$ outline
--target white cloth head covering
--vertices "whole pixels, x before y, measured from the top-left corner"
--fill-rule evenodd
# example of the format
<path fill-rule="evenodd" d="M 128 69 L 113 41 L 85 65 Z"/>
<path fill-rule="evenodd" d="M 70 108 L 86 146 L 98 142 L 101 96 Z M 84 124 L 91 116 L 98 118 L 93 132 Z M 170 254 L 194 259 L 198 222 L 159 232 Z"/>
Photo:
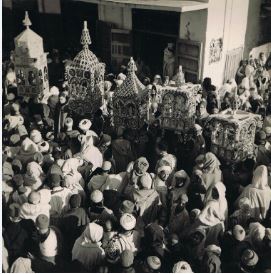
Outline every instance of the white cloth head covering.
<path fill-rule="evenodd" d="M 87 246 L 89 244 L 93 243 L 97 243 L 102 240 L 103 234 L 103 227 L 93 222 L 91 223 L 89 223 L 85 229 L 81 237 L 83 238 L 82 244 L 83 246 Z"/>
<path fill-rule="evenodd" d="M 94 190 L 91 194 L 90 198 L 92 202 L 97 203 L 99 203 L 103 201 L 103 193 L 99 190 Z"/>
<path fill-rule="evenodd" d="M 218 255 L 219 257 L 221 254 L 221 248 L 219 246 L 212 244 L 213 245 L 208 245 L 205 249 L 206 252 L 212 252 Z"/>
<path fill-rule="evenodd" d="M 31 162 L 27 164 L 27 173 L 28 175 L 33 177 L 35 178 L 39 177 L 44 174 L 42 169 L 40 165 L 38 163 L 34 162 Z"/>
<path fill-rule="evenodd" d="M 122 73 L 119 73 L 117 77 L 117 80 L 122 80 L 123 82 L 126 78 L 126 75 Z"/>
<path fill-rule="evenodd" d="M 136 224 L 136 220 L 134 216 L 132 214 L 128 213 L 124 213 L 121 217 L 120 220 L 120 224 L 124 230 L 125 229 L 127 231 L 134 229 L 134 228 Z"/>
<path fill-rule="evenodd" d="M 24 139 L 21 145 L 21 152 L 25 153 L 34 154 L 36 152 L 38 152 L 38 147 L 32 140 L 31 141 L 28 137 Z"/>
<path fill-rule="evenodd" d="M 30 134 L 30 138 L 33 142 L 37 144 L 38 143 L 42 141 L 42 136 L 40 131 L 35 129 L 33 130 L 32 130 Z"/>
<path fill-rule="evenodd" d="M 262 241 L 265 235 L 265 227 L 258 222 L 253 222 L 255 223 L 250 223 L 249 228 L 248 237 L 252 242 L 253 243 Z"/>
<path fill-rule="evenodd" d="M 238 203 L 238 205 L 240 209 L 245 205 L 251 206 L 251 201 L 246 197 L 244 197 L 240 199 Z"/>
<path fill-rule="evenodd" d="M 34 271 L 32 271 L 31 264 L 31 259 L 22 257 L 18 257 L 13 263 L 11 267 L 9 272 L 12 273 L 34 273 Z"/>
<path fill-rule="evenodd" d="M 42 153 L 45 153 L 49 151 L 50 147 L 49 143 L 46 141 L 44 141 L 38 144 L 39 151 Z"/>
<path fill-rule="evenodd" d="M 171 173 L 172 169 L 171 167 L 167 165 L 164 165 L 160 167 L 157 169 L 158 174 L 159 173 L 162 171 L 169 173 Z"/>
<path fill-rule="evenodd" d="M 79 124 L 79 128 L 84 131 L 85 131 L 89 130 L 92 124 L 90 120 L 88 119 L 85 119 L 81 120 Z"/>
<path fill-rule="evenodd" d="M 19 115 L 14 115 L 16 116 L 8 116 L 7 119 L 8 122 L 5 128 L 9 131 L 23 125 L 24 124 L 24 120 L 23 116 Z"/>
<path fill-rule="evenodd" d="M 176 172 L 173 177 L 171 186 L 174 187 L 176 186 L 176 178 L 184 178 L 185 180 L 185 182 L 183 186 L 182 187 L 183 190 L 187 190 L 188 187 L 190 183 L 190 178 L 186 172 L 185 170 L 180 170 Z"/>
<path fill-rule="evenodd" d="M 180 261 L 174 265 L 172 272 L 175 273 L 193 273 L 193 272 L 190 265 L 185 261 Z"/>
<path fill-rule="evenodd" d="M 266 166 L 262 165 L 256 168 L 253 173 L 252 186 L 253 187 L 258 189 L 263 190 L 267 188 L 269 188 L 268 183 L 268 171 Z"/>
<path fill-rule="evenodd" d="M 231 88 L 232 88 L 230 84 L 229 83 L 225 83 L 218 91 L 219 96 L 221 100 L 222 100 L 227 93 L 231 93 Z"/>
<path fill-rule="evenodd" d="M 226 189 L 224 184 L 221 182 L 217 182 L 214 187 L 216 188 L 219 194 L 219 199 L 217 200 L 209 200 L 206 204 L 204 208 L 201 212 L 199 216 L 199 219 L 205 224 L 209 226 L 213 226 L 219 223 L 222 223 L 225 219 L 227 214 L 227 210 L 228 206 L 227 205 L 227 201 L 225 197 L 225 193 Z"/>
<path fill-rule="evenodd" d="M 82 165 L 82 160 L 79 159 L 81 158 L 69 158 L 71 159 L 67 159 L 64 163 L 62 167 L 62 171 L 64 175 L 71 174 L 79 173 L 78 172 L 78 167 Z"/>
<path fill-rule="evenodd" d="M 50 96 L 53 95 L 58 96 L 59 94 L 59 89 L 55 86 L 53 86 L 51 87 L 49 92 Z"/>

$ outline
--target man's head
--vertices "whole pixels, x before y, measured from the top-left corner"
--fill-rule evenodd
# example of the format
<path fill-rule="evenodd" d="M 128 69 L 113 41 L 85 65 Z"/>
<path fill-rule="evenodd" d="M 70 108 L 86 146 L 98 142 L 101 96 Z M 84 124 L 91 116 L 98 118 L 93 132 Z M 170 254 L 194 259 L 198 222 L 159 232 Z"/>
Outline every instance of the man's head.
<path fill-rule="evenodd" d="M 174 176 L 175 183 L 175 187 L 179 188 L 184 186 L 187 180 L 187 176 L 188 176 L 184 170 L 179 170 L 181 171 L 176 172 Z"/>
<path fill-rule="evenodd" d="M 41 234 L 46 234 L 48 232 L 49 226 L 49 218 L 44 214 L 40 214 L 36 219 L 36 227 L 39 233 L 39 234 L 43 235 Z"/>
<path fill-rule="evenodd" d="M 194 209 L 192 210 L 191 211 L 189 215 L 190 221 L 192 223 L 196 222 L 195 221 L 198 217 L 201 211 L 198 209 Z"/>
<path fill-rule="evenodd" d="M 60 104 L 64 105 L 67 101 L 67 99 L 65 95 L 66 94 L 61 93 L 59 96 L 59 100 Z"/>
<path fill-rule="evenodd" d="M 11 221 L 13 222 L 17 222 L 21 220 L 20 215 L 20 205 L 16 203 L 13 203 L 9 205 L 8 210 L 8 215 Z"/>
<path fill-rule="evenodd" d="M 158 175 L 158 176 L 161 180 L 165 182 L 168 179 L 171 172 L 171 167 L 166 165 L 159 167 L 157 171 Z"/>
<path fill-rule="evenodd" d="M 203 101 L 201 101 L 199 105 L 199 114 L 202 115 L 206 113 L 206 108 L 207 104 L 205 100 Z"/>
<path fill-rule="evenodd" d="M 203 241 L 204 237 L 204 232 L 199 230 L 196 231 L 190 235 L 191 244 L 192 246 L 196 246 L 200 244 Z"/>
<path fill-rule="evenodd" d="M 141 157 L 137 159 L 134 164 L 133 168 L 135 172 L 139 175 L 142 175 L 146 173 L 149 167 L 149 163 L 145 157 Z"/>
<path fill-rule="evenodd" d="M 40 203 L 40 197 L 41 199 L 40 194 L 41 193 L 34 191 L 33 191 L 29 194 L 28 198 L 28 202 L 31 204 L 32 204 L 36 205 Z"/>

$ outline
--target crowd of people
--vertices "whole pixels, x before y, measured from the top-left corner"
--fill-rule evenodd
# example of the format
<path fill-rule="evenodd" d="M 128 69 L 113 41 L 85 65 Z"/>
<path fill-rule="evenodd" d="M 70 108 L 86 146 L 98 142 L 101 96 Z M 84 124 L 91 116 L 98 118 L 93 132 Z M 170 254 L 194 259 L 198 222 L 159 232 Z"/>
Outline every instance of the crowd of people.
<path fill-rule="evenodd" d="M 271 102 L 270 65 L 263 54 L 256 60 L 243 61 L 234 79 L 230 79 L 221 87 L 214 86 L 210 78 L 205 78 L 197 98 L 197 111 L 193 139 L 186 144 L 173 132 L 161 129 L 159 119 L 159 102 L 150 102 L 154 120 L 136 132 L 123 127 L 115 128 L 112 122 L 112 95 L 125 79 L 127 70 L 123 65 L 118 75 L 108 74 L 105 78 L 105 102 L 93 117 L 74 117 L 68 107 L 69 93 L 64 78 L 64 68 L 56 50 L 49 66 L 51 92 L 39 100 L 18 96 L 12 56 L 5 64 L 3 103 L 2 196 L 3 231 L 2 236 L 2 272 L 122 272 L 126 273 L 145 272 L 171 272 L 175 273 L 200 272 L 214 273 L 225 272 L 271 272 L 271 266 L 271 179 Z M 255 141 L 255 157 L 234 164 L 222 162 L 211 152 L 208 131 L 208 119 L 210 115 L 232 107 L 233 101 L 236 108 L 262 115 L 263 126 L 257 130 Z M 153 82 L 139 71 L 143 83 L 153 92 L 152 86 L 163 85 L 162 76 L 156 75 Z M 166 77 L 164 85 L 172 85 L 175 81 Z"/>

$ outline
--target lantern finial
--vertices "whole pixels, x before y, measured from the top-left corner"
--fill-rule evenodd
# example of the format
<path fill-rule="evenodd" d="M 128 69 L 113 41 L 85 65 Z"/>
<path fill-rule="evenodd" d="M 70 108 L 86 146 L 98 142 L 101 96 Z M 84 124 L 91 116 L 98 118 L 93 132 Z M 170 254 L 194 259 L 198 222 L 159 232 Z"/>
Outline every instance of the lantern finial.
<path fill-rule="evenodd" d="M 83 46 L 84 49 L 89 47 L 87 46 L 91 44 L 91 39 L 89 33 L 89 31 L 87 27 L 87 21 L 84 21 L 84 26 L 83 28 L 81 37 L 81 41 L 80 41 Z"/>
<path fill-rule="evenodd" d="M 23 24 L 28 30 L 29 26 L 33 25 L 32 24 L 29 18 L 28 11 L 25 11 L 25 17 L 23 21 Z"/>
<path fill-rule="evenodd" d="M 133 57 L 130 57 L 130 62 L 128 63 L 128 67 L 127 68 L 129 72 L 136 72 L 137 70 L 136 64 L 135 63 Z"/>

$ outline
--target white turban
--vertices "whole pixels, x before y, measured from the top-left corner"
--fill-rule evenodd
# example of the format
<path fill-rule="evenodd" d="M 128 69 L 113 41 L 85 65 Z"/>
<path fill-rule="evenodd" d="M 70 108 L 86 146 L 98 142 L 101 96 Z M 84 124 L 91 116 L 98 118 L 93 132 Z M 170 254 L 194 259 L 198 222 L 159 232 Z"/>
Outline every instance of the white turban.
<path fill-rule="evenodd" d="M 103 234 L 103 227 L 95 223 L 89 223 L 87 227 L 85 229 L 82 235 L 83 236 L 83 240 L 82 245 L 85 246 L 92 243 L 97 243 L 102 240 Z"/>
<path fill-rule="evenodd" d="M 79 128 L 84 131 L 85 131 L 89 130 L 92 124 L 90 120 L 88 119 L 85 119 L 81 120 L 79 124 Z"/>
<path fill-rule="evenodd" d="M 41 132 L 35 129 L 33 130 L 32 130 L 30 134 L 30 138 L 33 142 L 37 144 L 38 143 L 42 141 L 42 137 Z"/>
<path fill-rule="evenodd" d="M 158 174 L 159 173 L 163 171 L 170 173 L 171 173 L 172 170 L 170 166 L 165 165 L 160 167 L 157 169 Z"/>
<path fill-rule="evenodd" d="M 177 263 L 176 263 L 173 268 L 173 271 L 171 272 L 176 273 L 193 273 L 193 272 L 189 264 L 185 261 L 181 261 Z"/>

